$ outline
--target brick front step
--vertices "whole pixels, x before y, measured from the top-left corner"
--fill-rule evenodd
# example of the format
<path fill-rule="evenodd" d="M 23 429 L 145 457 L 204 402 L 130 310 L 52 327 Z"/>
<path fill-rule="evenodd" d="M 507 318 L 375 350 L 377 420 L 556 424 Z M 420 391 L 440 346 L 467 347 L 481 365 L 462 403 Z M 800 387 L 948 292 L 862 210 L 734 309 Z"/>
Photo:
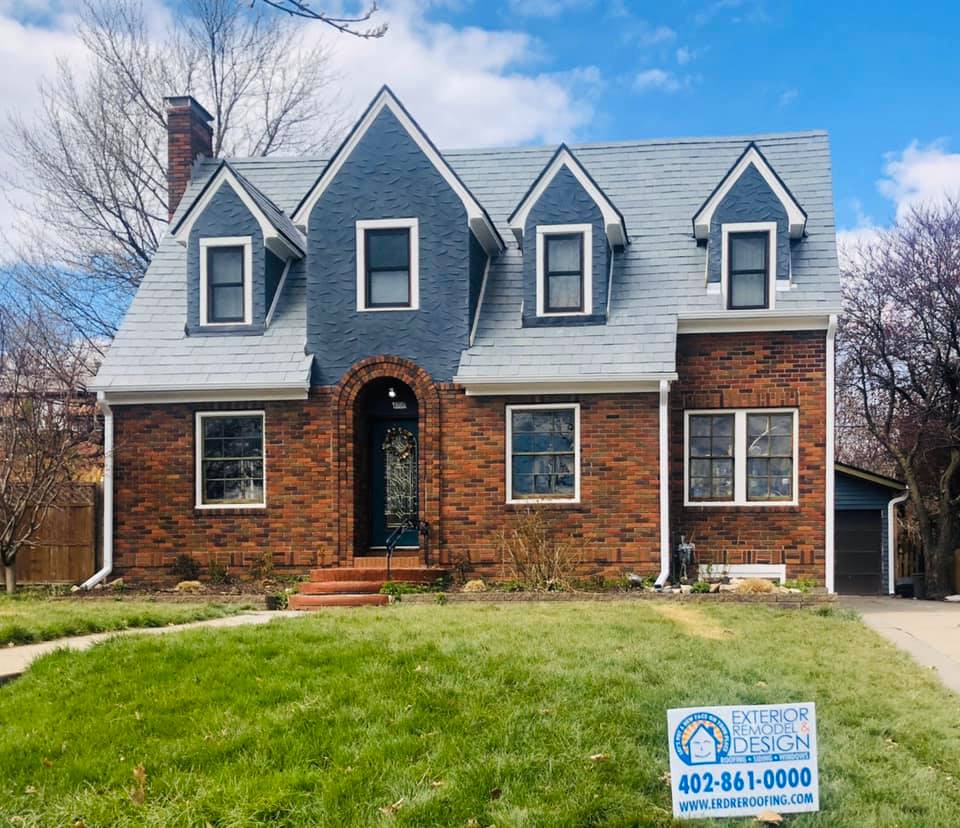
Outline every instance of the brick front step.
<path fill-rule="evenodd" d="M 385 580 L 360 580 L 354 581 L 331 580 L 327 581 L 308 581 L 301 584 L 298 593 L 315 595 L 326 594 L 352 594 L 377 593 L 384 584 Z"/>
<path fill-rule="evenodd" d="M 329 607 L 382 606 L 389 602 L 388 596 L 377 594 L 294 594 L 289 597 L 289 608 L 295 610 L 317 610 Z"/>
<path fill-rule="evenodd" d="M 378 581 L 382 583 L 387 580 L 387 568 L 383 567 L 335 567 L 310 570 L 310 581 L 315 582 L 348 581 L 352 582 L 363 581 Z M 421 584 L 428 584 L 445 575 L 446 571 L 438 568 L 416 567 L 395 567 L 391 569 L 390 580 Z"/>

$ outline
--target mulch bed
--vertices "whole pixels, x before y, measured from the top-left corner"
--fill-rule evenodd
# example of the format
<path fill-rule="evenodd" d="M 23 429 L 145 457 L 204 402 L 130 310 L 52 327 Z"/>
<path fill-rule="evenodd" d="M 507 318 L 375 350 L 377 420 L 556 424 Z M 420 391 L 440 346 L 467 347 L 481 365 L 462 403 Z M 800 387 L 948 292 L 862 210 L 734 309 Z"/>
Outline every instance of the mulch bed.
<path fill-rule="evenodd" d="M 666 601 L 700 603 L 736 603 L 769 604 L 796 607 L 815 606 L 837 602 L 837 596 L 825 593 L 810 593 L 804 594 L 788 593 L 742 594 L 732 592 L 688 594 L 637 590 L 629 592 L 623 591 L 599 592 L 501 592 L 493 591 L 474 593 L 445 593 L 447 603 L 461 602 L 465 603 L 604 601 Z M 412 603 L 435 603 L 437 593 L 417 593 L 402 595 L 402 601 Z"/>

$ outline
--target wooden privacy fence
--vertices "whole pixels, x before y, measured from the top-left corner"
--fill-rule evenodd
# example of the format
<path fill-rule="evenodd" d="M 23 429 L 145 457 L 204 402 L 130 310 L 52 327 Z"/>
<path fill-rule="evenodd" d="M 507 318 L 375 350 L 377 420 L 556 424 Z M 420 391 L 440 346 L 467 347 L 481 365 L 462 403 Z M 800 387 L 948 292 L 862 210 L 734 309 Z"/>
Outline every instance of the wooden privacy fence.
<path fill-rule="evenodd" d="M 37 536 L 38 544 L 23 550 L 18 554 L 15 568 L 17 582 L 24 583 L 80 582 L 91 576 L 97 569 L 97 543 L 99 487 L 97 483 L 73 483 L 61 496 L 57 505 L 50 508 Z"/>

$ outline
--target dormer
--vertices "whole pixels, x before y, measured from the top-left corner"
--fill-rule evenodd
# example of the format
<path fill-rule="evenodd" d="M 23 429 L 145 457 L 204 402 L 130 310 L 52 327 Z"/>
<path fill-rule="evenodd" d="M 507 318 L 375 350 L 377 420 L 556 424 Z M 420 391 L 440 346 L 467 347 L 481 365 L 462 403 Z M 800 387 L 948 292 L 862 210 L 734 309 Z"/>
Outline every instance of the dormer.
<path fill-rule="evenodd" d="M 704 203 L 693 218 L 694 237 L 706 247 L 706 290 L 721 295 L 724 308 L 733 311 L 755 311 L 775 308 L 777 291 L 789 290 L 791 285 L 791 247 L 805 235 L 806 213 L 756 145 L 751 142 Z"/>
<path fill-rule="evenodd" d="M 522 251 L 524 280 L 522 317 L 524 326 L 587 324 L 605 323 L 613 258 L 629 241 L 623 216 L 571 151 L 561 144 L 507 221 Z"/>
<path fill-rule="evenodd" d="M 227 161 L 222 161 L 201 191 L 170 229 L 171 235 L 187 249 L 187 331 L 189 335 L 222 334 L 257 334 L 265 331 L 281 293 L 283 283 L 290 266 L 306 254 L 306 242 L 303 235 L 280 209 Z"/>

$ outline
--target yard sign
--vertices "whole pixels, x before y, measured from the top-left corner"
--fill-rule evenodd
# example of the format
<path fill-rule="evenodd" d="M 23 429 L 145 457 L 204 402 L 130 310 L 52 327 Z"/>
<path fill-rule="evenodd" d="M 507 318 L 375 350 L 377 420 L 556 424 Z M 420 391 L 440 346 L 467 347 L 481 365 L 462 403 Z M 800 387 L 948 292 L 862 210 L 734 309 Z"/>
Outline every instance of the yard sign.
<path fill-rule="evenodd" d="M 815 704 L 810 703 L 689 708 L 667 710 L 673 813 L 678 818 L 754 816 L 766 810 L 782 813 L 818 811 L 819 803 Z"/>

